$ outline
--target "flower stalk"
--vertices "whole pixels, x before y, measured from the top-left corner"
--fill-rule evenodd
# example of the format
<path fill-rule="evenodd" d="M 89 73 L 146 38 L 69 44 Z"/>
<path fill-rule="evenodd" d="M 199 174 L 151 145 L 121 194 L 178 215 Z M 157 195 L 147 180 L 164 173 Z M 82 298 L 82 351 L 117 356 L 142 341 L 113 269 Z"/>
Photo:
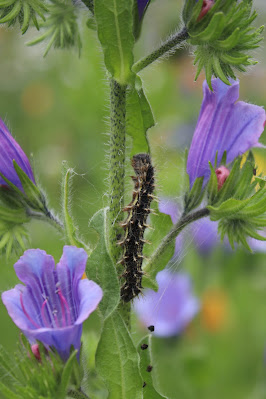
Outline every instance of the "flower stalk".
<path fill-rule="evenodd" d="M 122 212 L 124 200 L 124 187 L 125 165 L 125 137 L 126 97 L 126 87 L 122 86 L 113 79 L 111 79 L 110 86 L 110 107 L 110 136 L 109 147 L 110 149 L 109 158 L 109 235 L 110 251 L 113 258 L 116 262 L 118 261 L 121 253 L 121 249 L 117 244 L 121 234 L 121 230 L 118 223 L 123 219 Z"/>
<path fill-rule="evenodd" d="M 162 45 L 147 56 L 141 59 L 134 64 L 132 69 L 136 74 L 154 62 L 160 59 L 161 58 L 172 54 L 181 43 L 187 39 L 188 39 L 188 32 L 186 27 L 183 28 L 183 29 L 174 35 L 170 36 Z"/>
<path fill-rule="evenodd" d="M 157 249 L 153 254 L 148 262 L 144 268 L 145 273 L 149 273 L 153 266 L 153 263 L 159 259 L 164 254 L 168 247 L 171 243 L 180 233 L 187 225 L 193 222 L 209 215 L 210 211 L 206 208 L 204 208 L 196 211 L 187 215 L 183 215 L 177 223 L 173 227 L 170 231 L 164 238 L 160 244 Z"/>

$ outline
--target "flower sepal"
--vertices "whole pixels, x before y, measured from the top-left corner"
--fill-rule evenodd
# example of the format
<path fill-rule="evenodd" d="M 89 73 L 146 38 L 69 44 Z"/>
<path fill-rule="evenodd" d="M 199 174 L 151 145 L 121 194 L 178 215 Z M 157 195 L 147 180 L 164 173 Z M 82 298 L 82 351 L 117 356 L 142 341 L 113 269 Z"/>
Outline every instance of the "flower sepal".
<path fill-rule="evenodd" d="M 47 10 L 47 8 L 44 1 L 40 0 L 23 0 L 25 1 L 17 0 L 10 0 L 12 1 L 0 0 L 0 11 L 1 15 L 0 18 L 0 23 L 6 23 L 10 26 L 14 25 L 18 21 L 20 25 L 22 33 L 23 35 L 29 28 L 31 21 L 35 26 L 39 31 L 39 26 L 38 19 L 46 20 L 44 15 Z"/>
<path fill-rule="evenodd" d="M 211 165 L 211 178 L 207 189 L 209 202 L 208 208 L 210 212 L 210 219 L 213 221 L 219 221 L 219 225 L 218 229 L 223 239 L 226 234 L 233 249 L 234 247 L 234 242 L 241 243 L 250 251 L 247 241 L 248 236 L 257 240 L 265 241 L 266 239 L 257 232 L 266 226 L 266 189 L 264 181 L 260 176 L 254 179 L 253 173 L 255 164 L 251 151 L 242 167 L 242 159 L 238 158 L 235 162 L 231 171 L 227 179 L 220 190 L 218 191 L 216 182 L 216 187 L 217 191 L 215 191 L 214 175 L 216 176 L 213 168 Z M 257 180 L 261 179 L 262 183 L 256 192 Z"/>
<path fill-rule="evenodd" d="M 52 350 L 47 351 L 47 347 L 37 340 L 35 345 L 38 345 L 38 359 L 33 352 L 31 345 L 23 334 L 20 335 L 20 344 L 18 349 L 11 357 L 1 346 L 0 353 L 1 370 L 11 377 L 0 382 L 0 391 L 5 397 L 27 399 L 30 397 L 38 398 L 42 397 L 64 399 L 70 390 L 74 391 L 79 388 L 75 383 L 75 368 L 79 367 L 77 359 L 77 351 L 72 351 L 67 361 L 65 363 L 56 352 Z M 24 378 L 27 374 L 27 379 Z"/>
<path fill-rule="evenodd" d="M 198 177 L 200 178 L 196 178 L 194 183 L 190 191 L 187 192 L 184 197 L 184 214 L 188 213 L 192 210 L 200 205 L 202 201 L 204 196 L 204 192 L 203 185 L 204 177 Z"/>
<path fill-rule="evenodd" d="M 230 85 L 229 77 L 235 79 L 235 70 L 246 71 L 247 67 L 256 63 L 249 55 L 249 51 L 259 47 L 259 43 L 262 39 L 261 35 L 263 27 L 256 29 L 251 25 L 257 16 L 256 12 L 252 10 L 252 1 L 243 0 L 239 2 L 229 0 L 212 2 L 209 0 L 189 0 L 186 4 L 183 13 L 183 18 L 187 28 L 191 44 L 197 46 L 195 50 L 195 59 L 194 64 L 198 66 L 195 80 L 197 79 L 202 69 L 205 68 L 206 79 L 210 88 L 212 88 L 211 81 L 212 75 L 219 78 L 228 85 Z M 203 12 L 205 7 L 206 12 Z"/>
<path fill-rule="evenodd" d="M 48 44 L 44 53 L 44 57 L 47 55 L 51 47 L 63 49 L 67 48 L 76 47 L 80 53 L 82 45 L 79 30 L 77 8 L 71 0 L 61 1 L 63 0 L 51 0 L 48 8 L 46 20 L 40 24 L 40 28 L 43 28 L 44 33 L 40 36 L 28 43 L 29 46 L 37 44 L 42 42 L 48 40 Z"/>

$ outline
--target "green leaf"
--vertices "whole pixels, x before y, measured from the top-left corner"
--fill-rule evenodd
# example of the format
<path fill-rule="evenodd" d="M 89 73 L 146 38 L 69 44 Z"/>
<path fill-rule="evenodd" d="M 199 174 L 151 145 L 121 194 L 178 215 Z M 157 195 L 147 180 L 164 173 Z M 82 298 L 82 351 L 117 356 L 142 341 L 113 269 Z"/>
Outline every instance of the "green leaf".
<path fill-rule="evenodd" d="M 133 49 L 134 45 L 133 24 L 133 0 L 95 0 L 94 7 L 95 14 L 98 30 L 98 36 L 102 46 L 104 54 L 104 58 L 106 67 L 113 77 L 122 85 L 130 83 L 132 81 L 133 75 L 131 68 L 133 64 Z"/>
<path fill-rule="evenodd" d="M 208 207 L 206 208 L 210 210 L 210 219 L 216 221 L 222 218 L 231 217 L 233 216 L 246 206 L 249 201 L 249 199 L 243 200 L 237 200 L 233 198 L 231 198 L 224 202 L 219 206 L 218 207 L 210 206 L 206 206 Z"/>
<path fill-rule="evenodd" d="M 166 397 L 158 393 L 154 387 L 153 378 L 153 372 L 148 372 L 147 369 L 148 366 L 153 364 L 152 359 L 152 339 L 151 335 L 147 335 L 140 341 L 137 348 L 139 353 L 140 359 L 140 369 L 143 380 L 146 384 L 143 389 L 143 398 L 146 399 L 163 399 L 163 398 L 167 399 Z M 145 349 L 141 349 L 143 344 L 149 346 Z"/>
<path fill-rule="evenodd" d="M 44 198 L 42 194 L 39 189 L 28 176 L 20 167 L 16 162 L 17 161 L 13 160 L 13 164 L 17 174 L 23 187 L 25 194 L 28 200 L 28 202 L 32 208 L 45 212 Z"/>
<path fill-rule="evenodd" d="M 201 177 L 196 179 L 191 190 L 187 193 L 186 194 L 184 200 L 184 213 L 188 213 L 196 207 L 199 206 L 203 198 L 204 192 L 202 189 L 204 177 Z"/>
<path fill-rule="evenodd" d="M 89 224 L 89 227 L 94 229 L 99 235 L 99 241 L 97 246 L 92 253 L 88 260 L 87 264 L 86 273 L 88 277 L 100 285 L 104 294 L 102 301 L 100 303 L 99 308 L 104 318 L 106 318 L 117 308 L 120 298 L 120 289 L 116 269 L 109 252 L 109 246 L 107 240 L 107 217 L 108 207 L 99 211 L 94 215 Z"/>
<path fill-rule="evenodd" d="M 14 209 L 1 206 L 0 207 L 0 220 L 1 220 L 14 223 L 16 224 L 20 224 L 25 223 L 30 221 L 30 218 L 27 216 L 26 211 L 24 208 L 18 209 Z"/>
<path fill-rule="evenodd" d="M 68 167 L 66 162 L 63 162 L 63 166 L 62 173 L 63 174 L 62 181 L 62 206 L 66 236 L 67 240 L 70 245 L 76 246 L 80 248 L 83 248 L 90 254 L 92 250 L 79 239 L 78 234 L 78 229 L 76 226 L 71 213 L 71 201 L 70 197 L 71 185 L 72 178 L 74 174 L 74 170 Z"/>
<path fill-rule="evenodd" d="M 11 390 L 5 385 L 0 381 L 0 392 L 4 395 L 6 399 L 24 399 L 23 397 L 15 393 Z"/>
<path fill-rule="evenodd" d="M 137 90 L 133 86 L 127 93 L 126 125 L 126 133 L 131 136 L 133 140 L 133 144 L 131 152 L 131 157 L 138 153 L 150 153 L 149 144 L 146 135 L 147 130 L 155 124 L 153 116 L 150 105 L 144 93 L 143 89 Z"/>
<path fill-rule="evenodd" d="M 158 272 L 164 268 L 172 258 L 174 254 L 175 245 L 175 241 L 174 239 L 164 252 L 151 263 L 149 258 L 155 251 L 160 244 L 163 239 L 169 232 L 173 226 L 173 224 L 170 216 L 163 213 L 159 212 L 158 204 L 154 201 L 152 207 L 153 212 L 150 216 L 150 222 L 152 229 L 147 233 L 147 238 L 151 243 L 151 245 L 146 245 L 144 248 L 144 254 L 147 258 L 144 264 L 143 269 L 146 274 L 143 277 L 143 287 L 151 288 L 157 291 L 158 286 L 155 278 Z"/>
<path fill-rule="evenodd" d="M 58 390 L 58 394 L 57 399 L 65 399 L 72 372 L 72 370 L 74 366 L 74 364 L 77 360 L 77 350 L 74 350 L 71 354 L 66 363 L 63 370 L 60 383 Z"/>
<path fill-rule="evenodd" d="M 101 337 L 96 354 L 96 366 L 100 375 L 103 377 L 107 385 L 109 392 L 108 399 L 142 399 L 143 383 L 140 373 L 139 366 L 139 357 L 127 328 L 118 311 L 115 311 L 105 320 Z"/>

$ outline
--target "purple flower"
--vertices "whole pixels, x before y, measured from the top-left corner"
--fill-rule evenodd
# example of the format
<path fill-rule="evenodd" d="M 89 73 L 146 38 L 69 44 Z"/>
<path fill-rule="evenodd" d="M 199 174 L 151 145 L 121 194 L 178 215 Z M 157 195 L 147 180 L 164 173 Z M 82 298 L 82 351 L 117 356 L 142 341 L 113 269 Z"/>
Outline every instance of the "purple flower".
<path fill-rule="evenodd" d="M 190 180 L 190 185 L 192 186 L 196 178 L 204 176 L 204 183 L 206 183 L 210 175 L 209 161 L 214 164 L 216 153 L 218 150 L 218 165 L 219 167 L 224 151 L 227 151 L 227 163 L 232 162 L 237 156 L 241 155 L 251 148 L 256 146 L 260 146 L 258 140 L 264 129 L 264 123 L 266 119 L 264 108 L 240 101 L 236 102 L 239 97 L 239 82 L 231 80 L 231 86 L 226 85 L 220 79 L 212 79 L 213 93 L 208 87 L 206 80 L 203 84 L 203 88 L 204 96 L 199 117 L 188 155 L 187 170 Z"/>
<path fill-rule="evenodd" d="M 192 295 L 190 278 L 187 274 L 179 273 L 173 273 L 169 270 L 165 269 L 157 274 L 156 280 L 157 280 L 159 287 L 158 293 L 149 289 L 144 291 L 144 296 L 139 299 L 137 298 L 134 303 L 134 308 L 140 321 L 147 327 L 151 325 L 155 326 L 154 333 L 156 336 L 167 337 L 174 336 L 181 333 L 198 312 L 199 308 L 199 303 L 196 297 Z"/>
<path fill-rule="evenodd" d="M 44 251 L 39 249 L 28 249 L 14 266 L 17 276 L 25 285 L 20 284 L 2 294 L 2 299 L 12 320 L 18 326 L 31 342 L 38 340 L 48 347 L 54 347 L 65 361 L 69 355 L 72 344 L 74 348 L 79 350 L 82 330 L 82 324 L 96 308 L 102 298 L 102 290 L 95 282 L 82 278 L 85 268 L 88 254 L 82 249 L 66 245 L 63 250 L 63 254 L 56 268 L 53 257 L 49 255 Z"/>
<path fill-rule="evenodd" d="M 138 7 L 139 19 L 141 20 L 144 14 L 145 10 L 148 5 L 150 1 L 151 0 L 137 0 Z"/>
<path fill-rule="evenodd" d="M 17 161 L 16 162 L 32 181 L 35 185 L 35 181 L 29 160 L 19 145 L 12 136 L 8 130 L 6 126 L 0 118 L 0 172 L 12 183 L 23 192 L 23 187 L 15 170 L 13 164 L 13 160 Z M 7 184 L 4 179 L 0 176 L 0 184 L 6 186 Z"/>

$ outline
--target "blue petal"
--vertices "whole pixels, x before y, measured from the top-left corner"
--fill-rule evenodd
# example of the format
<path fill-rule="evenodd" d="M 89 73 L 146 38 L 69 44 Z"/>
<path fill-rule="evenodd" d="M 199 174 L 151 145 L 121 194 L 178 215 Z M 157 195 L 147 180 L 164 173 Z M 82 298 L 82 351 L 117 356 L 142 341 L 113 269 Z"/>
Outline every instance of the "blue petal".
<path fill-rule="evenodd" d="M 157 293 L 151 290 L 145 290 L 143 298 L 135 300 L 134 305 L 135 310 L 141 321 L 145 326 L 154 325 L 155 327 L 155 335 L 166 337 L 176 335 L 183 331 L 184 329 L 196 314 L 198 312 L 199 306 L 198 300 L 192 294 L 190 279 L 188 275 L 179 273 L 173 273 L 166 269 L 158 273 L 156 278 L 159 286 L 159 289 Z"/>
<path fill-rule="evenodd" d="M 139 19 L 141 20 L 146 7 L 147 7 L 148 4 L 150 0 L 139 0 L 137 1 L 138 3 L 138 7 Z"/>
<path fill-rule="evenodd" d="M 27 157 L 21 148 L 9 132 L 6 126 L 0 118 L 0 172 L 9 180 L 22 191 L 23 191 L 22 185 L 14 168 L 13 163 L 14 159 L 17 163 L 33 182 L 35 185 L 35 180 L 33 174 L 29 161 Z M 6 185 L 6 183 L 0 176 L 0 184 Z"/>
<path fill-rule="evenodd" d="M 71 310 L 71 316 L 72 322 L 77 319 L 78 315 L 79 299 L 78 288 L 78 284 L 84 273 L 88 256 L 85 250 L 83 249 L 72 246 L 64 246 L 63 250 L 63 254 L 56 268 L 58 279 L 59 284 L 63 294 L 69 305 Z"/>
<path fill-rule="evenodd" d="M 264 123 L 266 119 L 264 108 L 258 106 L 242 102 L 236 102 L 239 96 L 239 81 L 231 81 L 231 86 L 226 85 L 218 79 L 212 79 L 213 93 L 209 90 L 206 80 L 203 85 L 204 96 L 199 117 L 190 148 L 188 156 L 187 169 L 190 179 L 191 187 L 196 178 L 204 176 L 204 184 L 208 180 L 210 173 L 208 162 L 214 163 L 217 150 L 218 152 L 218 165 L 220 164 L 223 153 L 227 150 L 227 162 L 230 163 L 238 156 L 243 154 L 251 148 L 259 145 L 258 140 L 264 129 Z"/>
<path fill-rule="evenodd" d="M 99 285 L 92 281 L 87 279 L 84 279 L 79 282 L 78 288 L 79 302 L 80 300 L 79 306 L 79 310 L 78 317 L 75 322 L 76 325 L 83 323 L 88 317 L 97 307 L 103 296 L 103 292 Z"/>
<path fill-rule="evenodd" d="M 1 297 L 3 302 L 7 309 L 9 315 L 17 326 L 22 330 L 29 329 L 33 328 L 33 326 L 23 311 L 20 300 L 21 293 L 25 290 L 25 286 L 18 284 L 13 289 L 3 292 Z"/>
<path fill-rule="evenodd" d="M 39 249 L 32 249 L 25 251 L 18 261 L 14 266 L 17 275 L 20 280 L 27 285 L 30 290 L 36 304 L 38 304 L 40 310 L 45 297 L 49 297 L 51 301 L 55 294 L 56 288 L 55 284 L 54 273 L 55 269 L 55 265 L 53 257 L 49 255 L 44 251 Z"/>

